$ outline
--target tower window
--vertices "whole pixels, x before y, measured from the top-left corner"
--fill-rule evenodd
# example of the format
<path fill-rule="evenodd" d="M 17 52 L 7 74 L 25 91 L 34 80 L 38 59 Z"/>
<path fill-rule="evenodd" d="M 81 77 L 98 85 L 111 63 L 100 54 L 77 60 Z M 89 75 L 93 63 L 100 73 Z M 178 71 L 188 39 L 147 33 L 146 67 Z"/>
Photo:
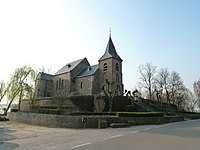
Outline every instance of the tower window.
<path fill-rule="evenodd" d="M 116 82 L 119 83 L 119 74 L 117 72 L 116 77 Z"/>
<path fill-rule="evenodd" d="M 107 63 L 104 63 L 104 71 L 107 71 Z"/>
<path fill-rule="evenodd" d="M 119 71 L 119 66 L 117 62 L 116 65 L 116 71 Z"/>

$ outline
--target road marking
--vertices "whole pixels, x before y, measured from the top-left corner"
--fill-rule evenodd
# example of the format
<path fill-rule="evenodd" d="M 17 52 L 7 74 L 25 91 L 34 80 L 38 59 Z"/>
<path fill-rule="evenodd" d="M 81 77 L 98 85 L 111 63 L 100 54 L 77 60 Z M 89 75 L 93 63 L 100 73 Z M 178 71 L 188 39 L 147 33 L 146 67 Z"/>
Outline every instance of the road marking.
<path fill-rule="evenodd" d="M 163 125 L 159 125 L 154 127 L 155 129 L 163 127 Z"/>
<path fill-rule="evenodd" d="M 131 134 L 135 134 L 141 131 L 139 130 L 134 131 L 130 132 Z"/>
<path fill-rule="evenodd" d="M 109 139 L 120 137 L 123 135 L 114 135 L 116 136 L 111 136 Z"/>
<path fill-rule="evenodd" d="M 147 131 L 152 129 L 152 127 L 147 128 L 141 130 L 143 131 Z"/>
<path fill-rule="evenodd" d="M 84 146 L 91 144 L 92 143 L 87 142 L 89 143 L 85 143 L 71 147 L 71 149 L 72 149 Z"/>

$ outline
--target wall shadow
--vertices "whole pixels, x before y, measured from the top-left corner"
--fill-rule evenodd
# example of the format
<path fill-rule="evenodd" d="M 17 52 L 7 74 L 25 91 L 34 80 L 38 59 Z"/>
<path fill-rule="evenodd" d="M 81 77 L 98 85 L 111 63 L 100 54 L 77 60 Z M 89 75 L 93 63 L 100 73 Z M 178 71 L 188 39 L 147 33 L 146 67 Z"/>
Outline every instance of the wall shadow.
<path fill-rule="evenodd" d="M 10 150 L 15 149 L 19 147 L 19 144 L 13 143 L 12 144 L 11 140 L 15 140 L 16 138 L 15 136 L 8 134 L 16 131 L 12 130 L 10 130 L 2 128 L 0 128 L 0 150 Z"/>

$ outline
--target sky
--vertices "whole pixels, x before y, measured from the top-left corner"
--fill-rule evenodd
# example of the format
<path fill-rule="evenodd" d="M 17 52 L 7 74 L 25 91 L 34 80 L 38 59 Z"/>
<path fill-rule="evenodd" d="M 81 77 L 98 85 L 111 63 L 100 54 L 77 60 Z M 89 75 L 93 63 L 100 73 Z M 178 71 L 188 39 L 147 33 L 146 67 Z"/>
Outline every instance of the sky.
<path fill-rule="evenodd" d="M 15 69 L 27 65 L 37 69 L 45 68 L 46 72 L 54 73 L 66 64 L 77 59 L 87 58 L 91 65 L 97 64 L 100 57 L 104 54 L 109 37 L 109 31 L 111 27 L 111 36 L 117 52 L 123 60 L 123 82 L 126 89 L 133 89 L 138 86 L 139 79 L 140 75 L 138 71 L 139 65 L 151 63 L 159 68 L 167 68 L 171 71 L 174 70 L 179 73 L 187 88 L 192 89 L 193 82 L 200 78 L 200 63 L 199 59 L 200 53 L 200 0 L 28 0 L 9 0 L 5 1 L 1 0 L 0 5 L 0 80 L 8 80 Z"/>

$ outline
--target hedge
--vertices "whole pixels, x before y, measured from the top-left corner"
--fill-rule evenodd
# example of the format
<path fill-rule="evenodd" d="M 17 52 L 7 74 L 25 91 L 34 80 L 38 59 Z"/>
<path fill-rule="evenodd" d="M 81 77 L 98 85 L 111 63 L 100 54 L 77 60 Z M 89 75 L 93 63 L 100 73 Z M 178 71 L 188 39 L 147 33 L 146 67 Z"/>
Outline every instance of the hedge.
<path fill-rule="evenodd" d="M 38 111 L 39 113 L 48 114 L 59 114 L 60 112 L 60 110 L 58 109 L 39 109 Z"/>
<path fill-rule="evenodd" d="M 41 106 L 40 109 L 60 109 L 59 106 Z M 73 108 L 73 106 L 62 106 L 61 109 L 68 109 Z"/>
<path fill-rule="evenodd" d="M 12 107 L 11 112 L 18 112 L 18 109 L 17 108 L 13 108 Z"/>
<path fill-rule="evenodd" d="M 136 111 L 136 107 L 133 105 L 128 105 L 124 108 L 126 108 L 126 112 L 135 112 Z"/>
<path fill-rule="evenodd" d="M 73 96 L 75 97 L 70 97 L 71 102 L 73 103 L 75 107 L 76 107 L 81 111 L 87 111 L 92 112 L 94 107 L 94 96 Z"/>
<path fill-rule="evenodd" d="M 113 100 L 112 111 L 118 112 L 116 111 L 126 111 L 126 107 L 127 105 L 131 105 L 131 101 L 128 97 L 124 96 L 116 96 L 116 98 L 115 96 Z M 104 97 L 104 98 L 106 105 L 103 111 L 109 111 L 109 101 L 108 97 Z"/>
<path fill-rule="evenodd" d="M 117 117 L 163 117 L 164 115 L 164 113 L 160 112 L 117 112 L 116 116 L 117 114 Z"/>
<path fill-rule="evenodd" d="M 4 117 L 1 117 L 0 115 L 0 121 L 8 121 L 8 118 Z"/>
<path fill-rule="evenodd" d="M 116 116 L 116 112 L 110 112 L 112 113 L 106 112 L 76 112 L 74 113 L 70 113 L 70 115 L 76 116 L 80 115 L 93 116 L 108 116 L 109 115 Z"/>

